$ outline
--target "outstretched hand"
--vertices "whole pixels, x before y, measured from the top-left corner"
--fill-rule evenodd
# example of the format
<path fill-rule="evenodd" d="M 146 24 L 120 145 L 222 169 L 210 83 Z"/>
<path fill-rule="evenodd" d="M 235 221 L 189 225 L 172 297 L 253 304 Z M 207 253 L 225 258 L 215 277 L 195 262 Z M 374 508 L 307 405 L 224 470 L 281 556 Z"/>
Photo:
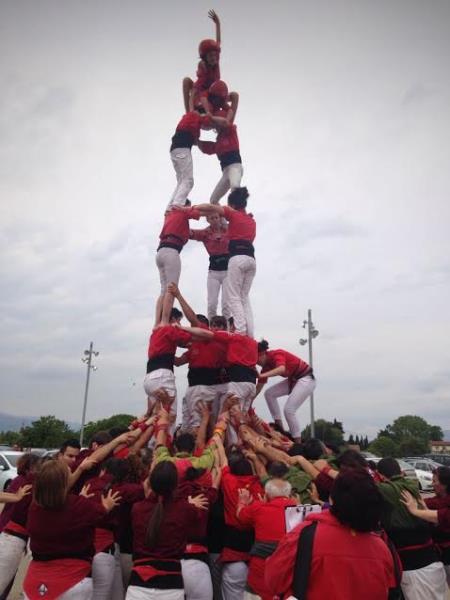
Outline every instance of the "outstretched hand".
<path fill-rule="evenodd" d="M 200 494 L 196 496 L 189 496 L 188 498 L 188 502 L 193 505 L 197 508 L 203 510 L 207 510 L 208 508 L 208 501 L 207 497 L 203 494 Z"/>
<path fill-rule="evenodd" d="M 110 488 L 106 496 L 102 496 L 101 500 L 103 506 L 108 513 L 114 508 L 120 504 L 121 498 L 119 491 L 114 492 Z"/>
<path fill-rule="evenodd" d="M 217 14 L 213 9 L 210 9 L 208 12 L 208 17 L 213 20 L 213 21 L 215 24 L 219 24 L 220 22 L 219 16 Z"/>

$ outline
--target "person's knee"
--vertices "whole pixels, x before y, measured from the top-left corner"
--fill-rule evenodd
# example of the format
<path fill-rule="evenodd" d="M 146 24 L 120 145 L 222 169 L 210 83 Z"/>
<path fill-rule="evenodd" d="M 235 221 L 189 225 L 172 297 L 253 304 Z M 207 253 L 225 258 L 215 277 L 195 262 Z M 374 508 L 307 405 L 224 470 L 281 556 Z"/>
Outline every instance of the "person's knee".
<path fill-rule="evenodd" d="M 289 406 L 290 405 L 286 404 L 283 411 L 286 420 L 290 419 L 294 419 L 296 414 L 297 408 Z"/>

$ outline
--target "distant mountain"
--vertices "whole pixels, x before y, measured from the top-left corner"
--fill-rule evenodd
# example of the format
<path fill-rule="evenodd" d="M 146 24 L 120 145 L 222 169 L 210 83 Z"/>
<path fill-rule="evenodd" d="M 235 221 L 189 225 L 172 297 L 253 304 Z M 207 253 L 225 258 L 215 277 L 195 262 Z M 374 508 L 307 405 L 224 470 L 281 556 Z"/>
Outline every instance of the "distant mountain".
<path fill-rule="evenodd" d="M 30 425 L 34 421 L 40 418 L 37 416 L 21 416 L 13 415 L 6 413 L 0 412 L 0 431 L 19 431 L 21 427 Z M 67 422 L 70 428 L 76 431 L 80 429 L 80 423 Z"/>

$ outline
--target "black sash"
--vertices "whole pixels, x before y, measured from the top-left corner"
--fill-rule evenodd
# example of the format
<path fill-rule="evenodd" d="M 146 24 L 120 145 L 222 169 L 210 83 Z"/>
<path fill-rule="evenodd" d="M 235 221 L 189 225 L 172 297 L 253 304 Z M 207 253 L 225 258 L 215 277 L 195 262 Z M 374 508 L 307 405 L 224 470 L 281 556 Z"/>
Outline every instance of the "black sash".
<path fill-rule="evenodd" d="M 254 246 L 250 241 L 246 240 L 230 240 L 229 245 L 229 251 L 230 257 L 238 255 L 246 255 L 254 258 Z"/>
<path fill-rule="evenodd" d="M 167 369 L 173 372 L 174 368 L 174 358 L 175 358 L 173 354 L 162 354 L 151 358 L 150 357 L 147 363 L 147 374 L 158 369 Z"/>
<path fill-rule="evenodd" d="M 226 367 L 226 372 L 229 378 L 229 382 L 245 382 L 256 383 L 256 370 L 253 368 L 241 365 L 234 364 Z"/>
<path fill-rule="evenodd" d="M 216 368 L 199 367 L 195 368 L 190 368 L 188 371 L 188 382 L 190 387 L 200 385 L 216 385 L 221 383 L 221 368 Z"/>
<path fill-rule="evenodd" d="M 194 137 L 191 132 L 181 130 L 176 132 L 172 138 L 172 142 L 170 147 L 170 151 L 179 148 L 184 148 L 191 149 L 194 142 Z"/>
<path fill-rule="evenodd" d="M 226 271 L 228 268 L 229 254 L 223 254 L 219 255 L 209 255 L 209 270 L 220 271 Z"/>
<path fill-rule="evenodd" d="M 224 547 L 237 551 L 244 552 L 250 552 L 254 541 L 254 530 L 242 531 L 237 529 L 233 527 L 228 525 L 225 529 L 224 534 Z"/>
<path fill-rule="evenodd" d="M 238 150 L 230 151 L 222 154 L 218 156 L 222 170 L 223 170 L 229 165 L 238 163 L 242 163 L 241 155 Z"/>

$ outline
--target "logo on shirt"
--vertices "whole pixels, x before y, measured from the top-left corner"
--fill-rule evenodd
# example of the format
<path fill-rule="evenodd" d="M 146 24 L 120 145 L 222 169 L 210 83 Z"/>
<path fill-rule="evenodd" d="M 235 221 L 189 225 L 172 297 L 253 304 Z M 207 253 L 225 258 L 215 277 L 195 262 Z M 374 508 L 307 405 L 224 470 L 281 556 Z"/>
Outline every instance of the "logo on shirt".
<path fill-rule="evenodd" d="M 41 584 L 38 589 L 39 595 L 42 596 L 46 595 L 48 591 L 48 589 L 45 584 Z"/>

